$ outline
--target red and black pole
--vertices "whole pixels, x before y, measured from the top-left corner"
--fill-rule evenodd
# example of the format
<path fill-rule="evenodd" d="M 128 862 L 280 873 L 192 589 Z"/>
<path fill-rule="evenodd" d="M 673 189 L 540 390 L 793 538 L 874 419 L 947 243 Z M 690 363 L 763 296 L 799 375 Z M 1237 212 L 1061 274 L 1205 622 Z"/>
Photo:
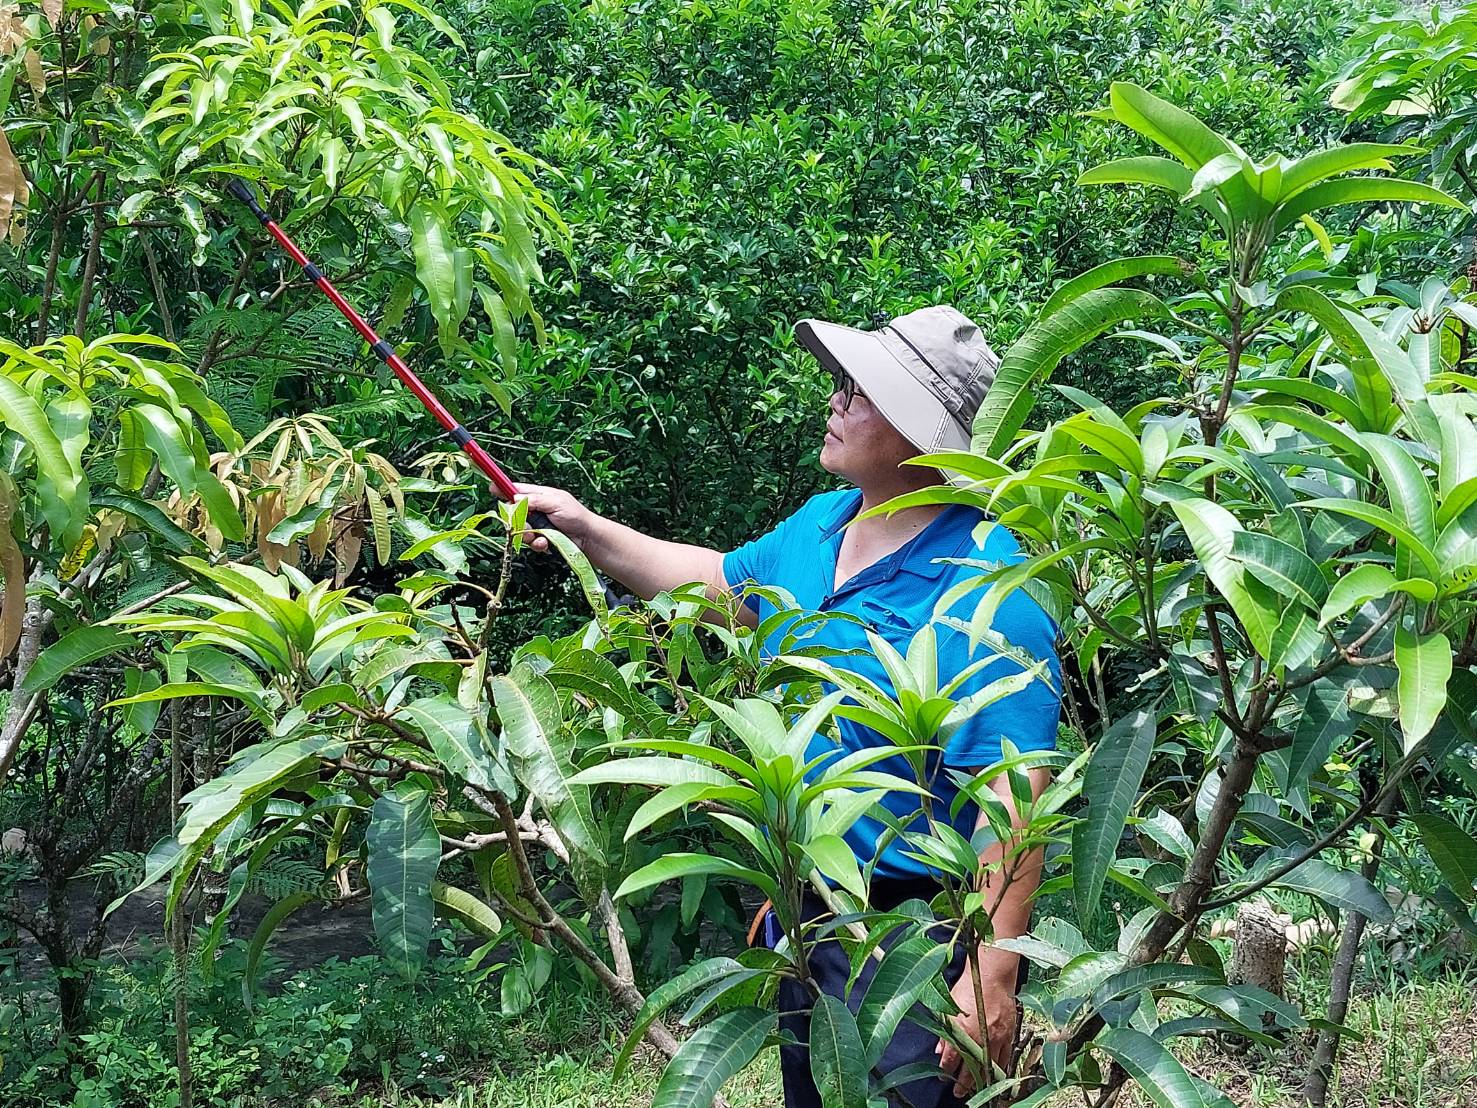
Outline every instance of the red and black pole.
<path fill-rule="evenodd" d="M 364 339 L 376 355 L 416 397 L 441 425 L 450 437 L 488 478 L 496 495 L 502 500 L 511 503 L 517 498 L 517 491 L 508 475 L 426 386 L 393 349 L 347 301 L 332 283 L 258 203 L 251 189 L 239 179 L 231 178 L 226 184 L 227 191 L 243 203 Z M 604 577 L 597 574 L 608 607 L 614 608 L 631 602 L 633 598 L 619 594 Z M 529 511 L 527 525 L 535 529 L 552 529 L 553 525 L 543 511 Z"/>
<path fill-rule="evenodd" d="M 251 189 L 238 179 L 232 178 L 226 185 L 226 190 L 245 205 L 279 244 L 302 268 L 306 276 L 318 287 L 370 346 L 371 350 L 416 397 L 441 425 L 450 437 L 488 478 L 497 496 L 508 503 L 516 500 L 517 492 L 508 475 L 397 354 L 389 342 L 380 337 L 370 324 L 349 304 L 332 283 L 258 203 Z M 528 523 L 533 528 L 549 528 L 551 524 L 542 512 L 529 512 Z"/>

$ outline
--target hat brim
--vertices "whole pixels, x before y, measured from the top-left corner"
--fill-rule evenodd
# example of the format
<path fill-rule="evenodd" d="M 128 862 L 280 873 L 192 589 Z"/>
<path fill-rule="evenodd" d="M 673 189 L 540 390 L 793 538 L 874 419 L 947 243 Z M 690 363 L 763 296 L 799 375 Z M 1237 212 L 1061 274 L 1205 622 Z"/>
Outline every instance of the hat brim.
<path fill-rule="evenodd" d="M 813 319 L 804 319 L 795 326 L 796 339 L 832 374 L 845 371 L 886 420 L 922 453 L 969 450 L 970 433 L 957 422 L 939 399 L 898 360 L 877 334 Z"/>

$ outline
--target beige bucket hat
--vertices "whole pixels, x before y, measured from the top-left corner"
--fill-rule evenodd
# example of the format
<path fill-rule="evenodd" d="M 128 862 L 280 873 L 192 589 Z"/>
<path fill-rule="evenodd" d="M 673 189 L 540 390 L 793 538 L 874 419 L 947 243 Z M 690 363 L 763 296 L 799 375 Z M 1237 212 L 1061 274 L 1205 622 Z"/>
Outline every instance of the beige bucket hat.
<path fill-rule="evenodd" d="M 994 377 L 1000 361 L 974 322 L 951 306 L 941 305 L 915 310 L 874 331 L 864 331 L 815 319 L 803 319 L 795 327 L 796 338 L 831 374 L 848 373 L 883 416 L 921 452 L 962 451 L 969 449 L 973 420 Z"/>

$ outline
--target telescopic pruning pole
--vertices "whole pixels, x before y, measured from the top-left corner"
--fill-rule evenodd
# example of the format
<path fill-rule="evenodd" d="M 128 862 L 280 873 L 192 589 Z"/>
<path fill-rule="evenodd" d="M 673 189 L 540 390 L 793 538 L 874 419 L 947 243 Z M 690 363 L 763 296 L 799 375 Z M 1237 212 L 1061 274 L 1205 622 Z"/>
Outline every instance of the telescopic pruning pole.
<path fill-rule="evenodd" d="M 505 502 L 513 502 L 519 494 L 508 475 L 427 387 L 394 350 L 346 300 L 332 283 L 258 203 L 251 189 L 239 179 L 231 178 L 226 185 L 227 191 L 246 206 L 290 257 L 301 266 L 306 276 L 317 286 L 369 345 L 371 350 L 397 377 L 435 418 L 447 433 L 489 480 L 496 495 Z M 599 578 L 608 606 L 615 607 L 629 599 L 619 595 L 603 577 Z M 553 529 L 544 512 L 529 511 L 527 524 L 534 529 Z"/>
<path fill-rule="evenodd" d="M 369 345 L 371 350 L 415 396 L 443 427 L 450 437 L 488 478 L 500 500 L 511 502 L 517 498 L 517 491 L 507 474 L 470 434 L 398 355 L 389 342 L 381 338 L 369 323 L 349 304 L 332 283 L 258 203 L 251 189 L 238 179 L 232 178 L 226 186 L 227 190 L 247 207 L 277 242 L 302 268 L 305 274 L 335 306 Z M 530 513 L 530 525 L 541 527 L 549 525 L 546 517 L 535 522 L 534 517 L 543 513 Z"/>

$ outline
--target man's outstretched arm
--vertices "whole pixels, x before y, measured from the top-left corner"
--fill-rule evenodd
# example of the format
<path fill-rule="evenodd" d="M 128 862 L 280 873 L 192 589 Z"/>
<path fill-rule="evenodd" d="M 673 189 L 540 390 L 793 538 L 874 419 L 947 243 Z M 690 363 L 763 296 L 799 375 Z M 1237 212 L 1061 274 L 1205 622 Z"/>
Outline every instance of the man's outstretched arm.
<path fill-rule="evenodd" d="M 530 510 L 544 512 L 553 526 L 570 538 L 601 572 L 615 579 L 644 600 L 682 584 L 699 581 L 708 584 L 715 593 L 731 591 L 723 573 L 723 553 L 710 548 L 658 539 L 595 513 L 565 490 L 530 484 L 516 484 L 517 492 L 529 502 Z M 531 544 L 535 550 L 547 550 L 549 544 L 543 537 L 533 537 Z M 753 615 L 746 606 L 740 608 L 740 619 L 752 625 Z"/>

